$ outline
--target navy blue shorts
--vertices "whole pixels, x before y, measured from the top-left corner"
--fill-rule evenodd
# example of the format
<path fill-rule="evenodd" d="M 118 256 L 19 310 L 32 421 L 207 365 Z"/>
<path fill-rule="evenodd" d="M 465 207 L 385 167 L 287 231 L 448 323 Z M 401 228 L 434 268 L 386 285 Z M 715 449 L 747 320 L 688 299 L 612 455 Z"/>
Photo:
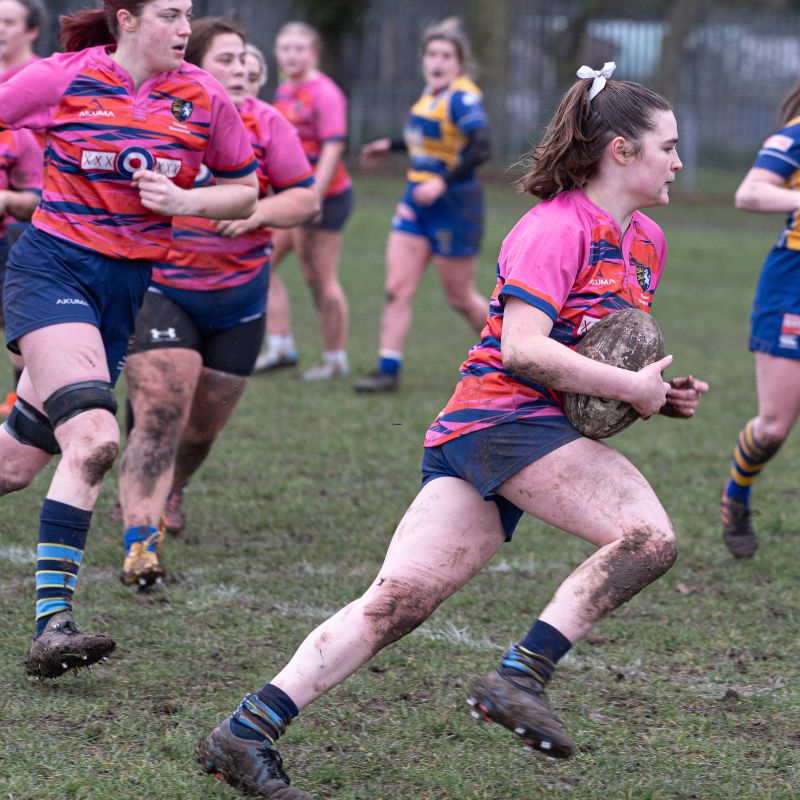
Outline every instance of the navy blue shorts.
<path fill-rule="evenodd" d="M 476 178 L 450 186 L 440 198 L 429 206 L 419 206 L 412 199 L 411 194 L 417 184 L 409 182 L 402 200 L 397 209 L 392 221 L 392 230 L 428 238 L 434 255 L 455 258 L 467 258 L 478 254 L 482 237 L 484 209 L 482 188 Z"/>
<path fill-rule="evenodd" d="M 800 252 L 781 248 L 774 248 L 766 258 L 757 286 L 751 318 L 751 332 L 749 347 L 751 351 L 767 353 L 774 356 L 800 360 L 800 279 L 797 274 L 800 269 Z"/>
<path fill-rule="evenodd" d="M 322 202 L 321 217 L 318 221 L 307 223 L 302 227 L 338 232 L 342 230 L 353 208 L 355 198 L 351 187 L 342 192 L 325 198 Z"/>
<path fill-rule="evenodd" d="M 251 281 L 226 289 L 208 291 L 182 290 L 154 283 L 147 292 L 136 322 L 136 334 L 131 353 L 177 348 L 193 349 L 201 354 L 204 367 L 218 371 L 243 376 L 250 376 L 262 345 L 266 322 L 266 302 L 270 271 L 268 260 Z"/>
<path fill-rule="evenodd" d="M 8 348 L 18 354 L 17 340 L 27 333 L 56 324 L 77 322 L 91 324 L 99 329 L 105 349 L 111 383 L 115 384 L 123 367 L 135 321 L 150 279 L 151 261 L 115 259 L 76 245 L 30 226 L 10 250 L 3 290 L 3 304 Z"/>
<path fill-rule="evenodd" d="M 581 438 L 581 434 L 562 416 L 521 419 L 465 434 L 436 447 L 425 448 L 422 464 L 422 487 L 435 478 L 447 476 L 460 478 L 472 484 L 485 500 L 493 502 L 497 505 L 507 542 L 511 539 L 516 526 L 523 513 L 522 509 L 496 493 L 496 489 L 506 480 L 531 463 L 574 440 Z"/>

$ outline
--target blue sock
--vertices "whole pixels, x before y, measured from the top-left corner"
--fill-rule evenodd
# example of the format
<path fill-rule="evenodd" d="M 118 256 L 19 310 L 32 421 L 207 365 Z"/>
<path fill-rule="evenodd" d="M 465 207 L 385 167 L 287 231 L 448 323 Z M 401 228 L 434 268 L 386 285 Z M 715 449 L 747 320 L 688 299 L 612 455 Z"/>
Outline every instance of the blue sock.
<path fill-rule="evenodd" d="M 398 375 L 401 367 L 402 361 L 401 359 L 394 357 L 379 356 L 377 367 L 379 371 L 386 374 L 394 375 Z"/>
<path fill-rule="evenodd" d="M 138 526 L 126 529 L 123 536 L 126 554 L 129 553 L 131 545 L 137 542 L 142 542 L 146 541 L 156 533 L 158 529 L 152 526 Z M 158 546 L 157 537 L 153 537 L 152 541 L 148 545 L 147 549 L 152 552 L 156 551 Z"/>
<path fill-rule="evenodd" d="M 92 512 L 46 498 L 42 505 L 37 552 L 36 589 L 36 637 L 40 635 L 53 615 L 62 611 L 71 611 L 73 594 L 88 535 Z"/>
<path fill-rule="evenodd" d="M 268 683 L 256 693 L 247 695 L 231 718 L 230 724 L 232 733 L 240 738 L 255 740 L 267 739 L 272 744 L 282 735 L 288 725 L 299 713 L 295 704 L 288 695 L 276 686 Z"/>

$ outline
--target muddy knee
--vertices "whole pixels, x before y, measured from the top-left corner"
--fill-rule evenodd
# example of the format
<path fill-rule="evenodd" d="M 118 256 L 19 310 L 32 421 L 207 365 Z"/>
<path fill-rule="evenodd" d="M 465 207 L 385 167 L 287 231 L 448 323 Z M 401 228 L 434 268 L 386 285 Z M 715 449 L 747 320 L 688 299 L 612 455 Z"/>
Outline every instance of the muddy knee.
<path fill-rule="evenodd" d="M 364 617 L 372 625 L 374 633 L 374 652 L 403 637 L 415 629 L 430 616 L 439 603 L 438 597 L 433 597 L 430 587 L 396 578 L 379 578 L 363 610 Z"/>
<path fill-rule="evenodd" d="M 96 485 L 102 481 L 104 476 L 112 466 L 116 458 L 119 451 L 119 446 L 117 441 L 106 441 L 98 444 L 86 454 L 83 465 L 83 474 L 87 484 L 91 486 Z"/>

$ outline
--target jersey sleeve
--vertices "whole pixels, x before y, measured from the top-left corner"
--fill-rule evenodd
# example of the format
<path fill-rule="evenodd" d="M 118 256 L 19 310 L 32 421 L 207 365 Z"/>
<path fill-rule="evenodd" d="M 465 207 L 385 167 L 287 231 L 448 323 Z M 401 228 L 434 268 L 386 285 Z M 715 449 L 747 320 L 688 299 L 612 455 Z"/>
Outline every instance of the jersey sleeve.
<path fill-rule="evenodd" d="M 207 150 L 203 161 L 217 178 L 229 179 L 245 176 L 256 170 L 257 164 L 250 140 L 238 111 L 228 96 L 222 92 L 214 94 L 213 103 L 213 111 Z"/>
<path fill-rule="evenodd" d="M 276 193 L 290 188 L 311 186 L 315 183 L 313 169 L 306 156 L 297 131 L 278 111 L 268 117 L 266 124 L 268 129 L 267 144 L 264 160 L 265 171 L 269 178 L 270 184 Z"/>
<path fill-rule="evenodd" d="M 758 153 L 753 166 L 768 170 L 785 179 L 800 168 L 800 121 L 794 121 L 766 139 Z"/>
<path fill-rule="evenodd" d="M 9 176 L 9 184 L 15 191 L 29 191 L 41 194 L 43 178 L 43 153 L 36 137 L 32 132 L 25 129 L 13 132 L 18 154 L 18 160 Z"/>
<path fill-rule="evenodd" d="M 577 227 L 554 226 L 545 218 L 529 218 L 521 222 L 525 229 L 517 232 L 504 244 L 501 252 L 500 273 L 505 282 L 499 294 L 517 297 L 542 311 L 555 322 L 573 287 L 583 260 L 582 255 L 585 248 L 581 231 Z"/>
<path fill-rule="evenodd" d="M 77 54 L 56 54 L 55 56 L 37 61 L 18 73 L 10 80 L 0 85 L 0 128 L 18 129 L 23 128 L 38 130 L 47 128 L 50 124 L 54 113 L 74 72 L 71 66 Z"/>
<path fill-rule="evenodd" d="M 320 86 L 320 91 L 317 98 L 317 110 L 319 137 L 321 143 L 345 140 L 347 135 L 347 100 L 343 92 L 332 82 L 326 82 Z"/>
<path fill-rule="evenodd" d="M 488 120 L 480 96 L 473 92 L 464 90 L 458 90 L 452 93 L 450 105 L 451 119 L 465 134 L 477 129 L 488 127 Z"/>

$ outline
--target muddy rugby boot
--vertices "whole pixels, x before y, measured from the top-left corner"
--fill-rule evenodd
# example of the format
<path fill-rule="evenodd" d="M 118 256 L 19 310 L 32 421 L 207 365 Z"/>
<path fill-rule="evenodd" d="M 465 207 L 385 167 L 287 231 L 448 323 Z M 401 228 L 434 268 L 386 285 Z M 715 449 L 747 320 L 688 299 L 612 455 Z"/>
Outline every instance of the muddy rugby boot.
<path fill-rule="evenodd" d="M 399 387 L 399 379 L 397 375 L 376 370 L 364 378 L 356 382 L 353 389 L 357 393 L 374 393 L 391 392 L 396 391 Z"/>
<path fill-rule="evenodd" d="M 163 531 L 159 529 L 143 541 L 133 542 L 127 552 L 120 575 L 120 579 L 123 584 L 145 588 L 156 583 L 161 583 L 165 574 L 165 570 L 158 560 L 158 552 L 164 537 Z"/>
<path fill-rule="evenodd" d="M 721 516 L 723 524 L 723 530 L 722 534 L 724 542 L 733 556 L 738 559 L 748 559 L 752 557 L 758 548 L 757 537 L 752 525 L 751 511 L 748 506 L 736 499 L 723 494 L 721 504 Z"/>
<path fill-rule="evenodd" d="M 520 737 L 526 746 L 554 758 L 568 758 L 576 752 L 576 746 L 552 712 L 542 684 L 533 677 L 516 670 L 501 667 L 483 677 L 472 690 L 468 703 L 473 709 L 472 714 L 474 718 L 503 725 Z"/>
<path fill-rule="evenodd" d="M 39 678 L 57 678 L 71 669 L 88 667 L 109 655 L 117 645 L 110 637 L 100 634 L 93 635 L 83 634 L 73 620 L 70 612 L 64 611 L 56 614 L 49 620 L 42 634 L 33 640 L 29 653 L 25 661 L 25 667 L 29 675 Z"/>
<path fill-rule="evenodd" d="M 230 729 L 230 718 L 216 727 L 208 737 L 201 738 L 196 747 L 196 758 L 203 771 L 241 791 L 246 795 L 283 800 L 312 800 L 311 795 L 290 785 L 290 780 L 283 770 L 280 754 L 265 740 L 250 740 L 235 736 Z"/>
<path fill-rule="evenodd" d="M 185 519 L 182 504 L 184 489 L 170 491 L 167 499 L 162 516 L 162 526 L 168 534 L 177 535 L 185 528 Z"/>

